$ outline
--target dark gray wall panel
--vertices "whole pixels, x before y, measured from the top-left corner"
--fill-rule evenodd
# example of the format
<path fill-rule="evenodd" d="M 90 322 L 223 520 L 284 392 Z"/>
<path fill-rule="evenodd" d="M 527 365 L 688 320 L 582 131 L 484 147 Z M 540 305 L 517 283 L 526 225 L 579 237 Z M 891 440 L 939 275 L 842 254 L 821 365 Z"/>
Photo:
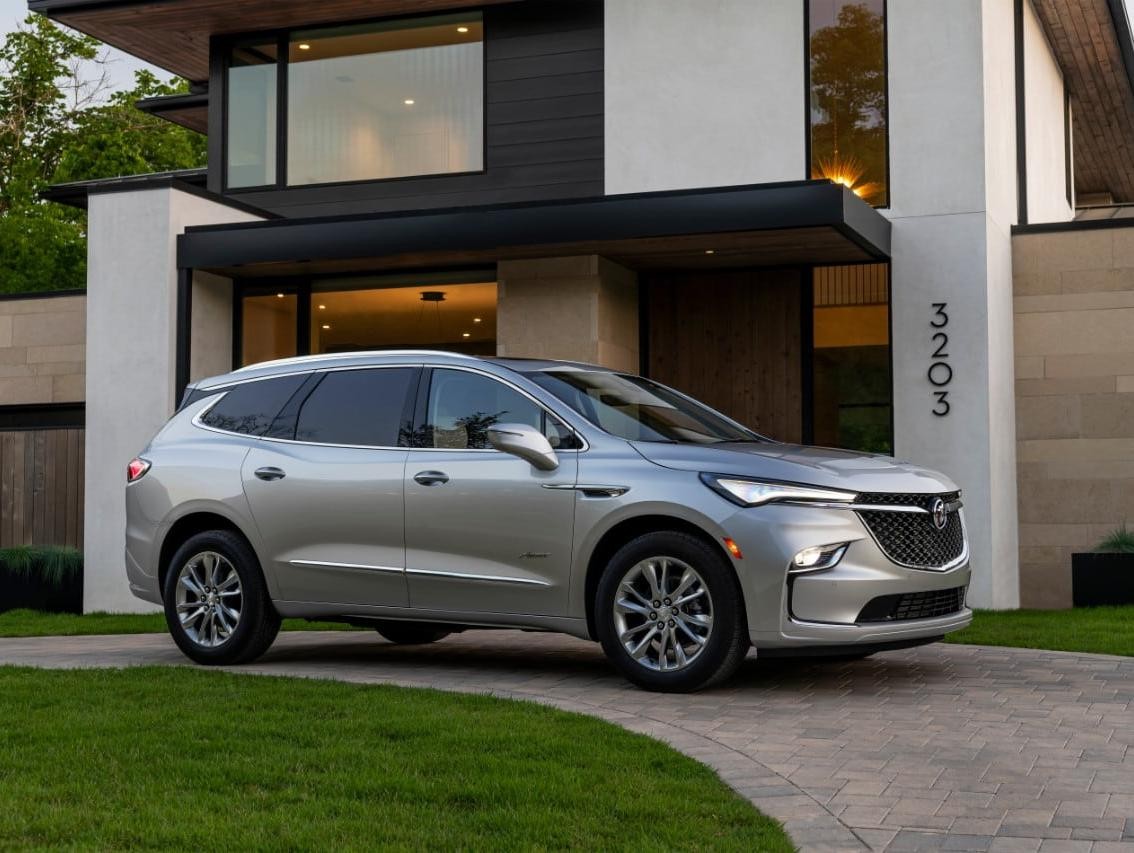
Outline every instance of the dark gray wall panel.
<path fill-rule="evenodd" d="M 483 173 L 234 193 L 234 197 L 291 218 L 585 197 L 603 194 L 603 5 L 601 0 L 531 0 L 485 9 L 486 113 L 485 169 Z"/>

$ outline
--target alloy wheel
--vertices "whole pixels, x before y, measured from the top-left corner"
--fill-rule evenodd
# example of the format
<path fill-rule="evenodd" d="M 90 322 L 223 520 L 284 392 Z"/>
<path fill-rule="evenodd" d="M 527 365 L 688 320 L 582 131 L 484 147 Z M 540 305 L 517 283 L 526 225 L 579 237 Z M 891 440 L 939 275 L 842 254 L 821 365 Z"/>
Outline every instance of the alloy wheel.
<path fill-rule="evenodd" d="M 194 555 L 184 564 L 179 574 L 176 587 L 176 612 L 182 628 L 188 638 L 201 647 L 214 648 L 223 644 L 230 638 L 240 622 L 243 606 L 243 591 L 239 575 L 231 562 L 221 554 L 211 551 L 206 551 Z"/>
<path fill-rule="evenodd" d="M 619 640 L 630 657 L 645 668 L 663 672 L 671 672 L 685 669 L 697 659 L 705 648 L 713 628 L 713 602 L 704 579 L 692 566 L 676 558 L 659 556 L 642 560 L 631 567 L 619 583 L 613 604 L 614 625 Z"/>

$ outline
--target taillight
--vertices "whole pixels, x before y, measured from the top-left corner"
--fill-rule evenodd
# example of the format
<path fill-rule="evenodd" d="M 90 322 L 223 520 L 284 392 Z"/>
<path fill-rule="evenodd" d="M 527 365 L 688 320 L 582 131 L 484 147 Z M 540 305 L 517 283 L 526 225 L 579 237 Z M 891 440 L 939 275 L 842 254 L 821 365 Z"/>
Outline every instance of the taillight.
<path fill-rule="evenodd" d="M 139 457 L 136 457 L 127 464 L 127 483 L 135 482 L 147 473 L 151 466 L 149 461 Z"/>

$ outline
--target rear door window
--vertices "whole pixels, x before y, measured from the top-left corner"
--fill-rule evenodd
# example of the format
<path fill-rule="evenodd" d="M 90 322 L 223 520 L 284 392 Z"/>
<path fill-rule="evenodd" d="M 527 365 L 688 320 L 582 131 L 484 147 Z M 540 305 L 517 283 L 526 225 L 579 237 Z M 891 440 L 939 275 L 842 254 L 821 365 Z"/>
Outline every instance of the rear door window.
<path fill-rule="evenodd" d="M 408 417 L 411 412 L 411 390 L 416 391 L 417 367 L 391 367 L 369 369 L 334 371 L 326 374 L 300 407 L 294 438 L 299 441 L 325 444 L 379 447 L 398 447 L 404 431 L 408 431 Z"/>
<path fill-rule="evenodd" d="M 230 387 L 221 399 L 200 418 L 202 424 L 212 428 L 245 435 L 260 436 L 266 432 L 278 413 L 308 377 L 303 374 L 249 381 Z"/>

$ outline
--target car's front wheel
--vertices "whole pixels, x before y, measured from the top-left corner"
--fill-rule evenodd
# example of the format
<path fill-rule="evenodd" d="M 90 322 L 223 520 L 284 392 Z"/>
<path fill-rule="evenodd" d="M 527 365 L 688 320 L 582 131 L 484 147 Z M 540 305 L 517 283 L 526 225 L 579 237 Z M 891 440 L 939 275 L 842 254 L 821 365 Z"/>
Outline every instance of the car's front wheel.
<path fill-rule="evenodd" d="M 246 663 L 259 657 L 270 647 L 280 629 L 280 618 L 271 603 L 255 553 L 241 537 L 227 530 L 213 530 L 191 536 L 174 554 L 165 579 L 163 600 L 167 625 L 176 644 L 194 662 L 207 665 L 224 665 Z"/>
<path fill-rule="evenodd" d="M 595 603 L 596 627 L 606 655 L 630 681 L 646 689 L 669 692 L 687 692 L 710 686 L 731 677 L 743 660 L 749 645 L 741 593 L 734 575 L 723 555 L 702 539 L 682 533 L 662 531 L 641 535 L 621 548 L 610 561 L 599 582 Z"/>

